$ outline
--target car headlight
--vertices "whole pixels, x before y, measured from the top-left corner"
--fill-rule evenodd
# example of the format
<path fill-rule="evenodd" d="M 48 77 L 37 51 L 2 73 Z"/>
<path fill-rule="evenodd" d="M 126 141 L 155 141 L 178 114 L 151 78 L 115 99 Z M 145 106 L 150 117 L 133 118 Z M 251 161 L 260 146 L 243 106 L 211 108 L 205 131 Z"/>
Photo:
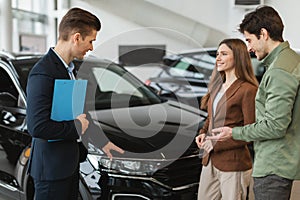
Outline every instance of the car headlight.
<path fill-rule="evenodd" d="M 142 159 L 120 158 L 115 158 L 111 159 L 104 155 L 104 154 L 101 150 L 95 151 L 90 151 L 91 149 L 90 147 L 89 150 L 88 159 L 95 169 L 99 170 L 99 166 L 102 166 L 101 170 L 104 170 L 113 173 L 117 172 L 120 173 L 120 172 L 127 175 L 144 175 L 142 176 L 150 175 L 157 171 L 159 169 L 160 169 L 164 161 L 161 159 L 150 159 L 146 160 Z"/>
<path fill-rule="evenodd" d="M 107 158 L 101 158 L 98 163 L 109 170 L 116 170 L 120 172 L 125 174 L 136 175 L 148 175 L 152 174 L 160 168 L 161 164 L 161 163 L 157 161 L 146 160 L 133 160 L 117 159 L 113 159 L 111 160 Z"/>

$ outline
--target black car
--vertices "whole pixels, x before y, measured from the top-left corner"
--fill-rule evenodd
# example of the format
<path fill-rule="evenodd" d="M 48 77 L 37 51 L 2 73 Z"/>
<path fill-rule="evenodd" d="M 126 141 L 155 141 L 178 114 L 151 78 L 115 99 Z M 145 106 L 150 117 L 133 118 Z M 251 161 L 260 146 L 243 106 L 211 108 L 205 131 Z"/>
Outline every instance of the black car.
<path fill-rule="evenodd" d="M 152 89 L 160 96 L 166 99 L 172 99 L 177 101 L 183 103 L 199 108 L 199 103 L 201 99 L 207 92 L 207 85 L 209 81 L 205 76 L 205 74 L 193 71 L 186 70 L 168 66 L 163 64 L 145 64 L 145 65 L 130 67 L 129 66 L 125 67 L 130 72 L 137 77 Z"/>
<path fill-rule="evenodd" d="M 127 152 L 121 155 L 115 154 L 111 161 L 102 151 L 95 140 L 86 143 L 89 152 L 86 160 L 80 164 L 80 186 L 79 193 L 80 199 L 112 199 L 116 200 L 175 199 L 196 199 L 197 188 L 201 170 L 201 161 L 198 156 L 198 149 L 194 142 L 194 138 L 206 117 L 206 113 L 187 105 L 183 105 L 175 101 L 162 99 L 125 69 L 109 61 L 92 59 L 82 62 L 78 61 L 75 65 L 79 68 L 78 79 L 88 79 L 88 92 L 86 98 L 86 103 L 93 120 L 101 129 L 100 135 L 104 135 L 117 145 L 123 148 Z M 30 151 L 31 137 L 28 133 L 26 122 L 26 86 L 28 74 L 41 55 L 26 55 L 18 56 L 1 51 L 0 56 L 0 180 L 0 197 L 6 199 L 23 199 L 32 200 L 34 195 L 34 187 L 32 179 L 26 172 Z"/>

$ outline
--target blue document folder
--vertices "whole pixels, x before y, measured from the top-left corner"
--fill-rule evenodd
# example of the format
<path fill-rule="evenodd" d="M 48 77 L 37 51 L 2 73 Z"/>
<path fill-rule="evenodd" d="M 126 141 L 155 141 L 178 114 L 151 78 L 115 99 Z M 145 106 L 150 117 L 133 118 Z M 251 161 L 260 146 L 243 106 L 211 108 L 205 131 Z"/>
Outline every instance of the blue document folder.
<path fill-rule="evenodd" d="M 56 121 L 60 121 L 73 120 L 79 115 L 83 113 L 86 93 L 87 84 L 87 80 L 71 80 L 57 79 L 56 81 L 55 79 L 54 90 L 52 108 L 51 115 L 51 119 Z"/>

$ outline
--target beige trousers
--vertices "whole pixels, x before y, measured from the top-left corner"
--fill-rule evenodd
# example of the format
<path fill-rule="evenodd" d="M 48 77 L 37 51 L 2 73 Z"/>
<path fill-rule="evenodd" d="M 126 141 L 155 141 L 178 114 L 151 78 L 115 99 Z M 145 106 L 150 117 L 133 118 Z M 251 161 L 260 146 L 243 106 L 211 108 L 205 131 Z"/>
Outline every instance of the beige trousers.
<path fill-rule="evenodd" d="M 251 174 L 252 170 L 243 171 L 225 172 L 219 170 L 212 165 L 210 160 L 208 165 L 202 167 L 198 192 L 198 200 L 246 200 L 247 194 L 247 189 L 250 184 Z"/>

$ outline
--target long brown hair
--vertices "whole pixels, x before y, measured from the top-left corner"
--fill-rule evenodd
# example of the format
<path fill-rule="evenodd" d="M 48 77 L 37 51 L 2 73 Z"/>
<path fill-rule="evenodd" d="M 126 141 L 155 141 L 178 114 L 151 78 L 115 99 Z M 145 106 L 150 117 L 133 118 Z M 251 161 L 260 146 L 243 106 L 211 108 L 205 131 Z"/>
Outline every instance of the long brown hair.
<path fill-rule="evenodd" d="M 234 59 L 235 74 L 238 79 L 248 82 L 254 86 L 258 86 L 258 82 L 254 74 L 253 67 L 251 61 L 250 55 L 247 49 L 245 42 L 240 39 L 236 38 L 232 38 L 228 39 L 225 39 L 219 43 L 218 47 L 223 44 L 227 46 L 232 50 Z M 204 96 L 202 97 L 201 102 L 200 108 L 204 110 L 208 109 L 207 108 L 207 103 L 209 99 L 211 91 L 212 91 L 217 88 L 224 83 L 226 79 L 225 74 L 226 73 L 222 71 L 220 72 L 217 71 L 216 64 L 215 64 L 208 87 L 208 93 Z"/>

